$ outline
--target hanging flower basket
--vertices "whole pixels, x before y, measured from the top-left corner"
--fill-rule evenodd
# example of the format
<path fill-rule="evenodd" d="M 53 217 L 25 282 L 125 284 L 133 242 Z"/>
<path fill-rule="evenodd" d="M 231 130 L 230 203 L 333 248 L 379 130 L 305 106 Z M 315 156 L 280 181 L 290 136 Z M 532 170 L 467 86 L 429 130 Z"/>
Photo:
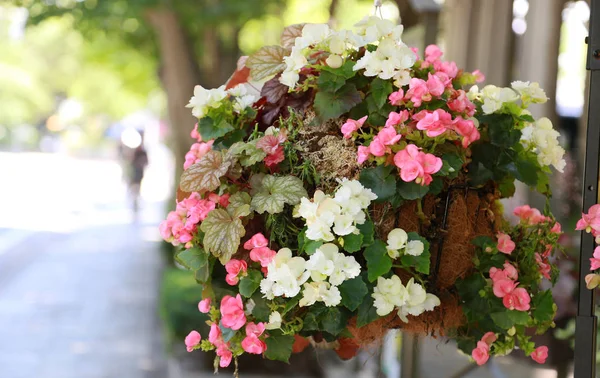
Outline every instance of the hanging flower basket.
<path fill-rule="evenodd" d="M 175 259 L 191 270 L 203 289 L 199 310 L 211 315 L 209 336 L 192 331 L 185 341 L 189 350 L 216 351 L 219 366 L 224 367 L 245 352 L 281 361 L 310 345 L 334 348 L 343 359 L 353 357 L 359 348 L 377 343 L 389 328 L 425 335 L 444 335 L 456 340 L 459 347 L 481 365 L 491 356 L 509 353 L 517 346 L 541 364 L 547 356 L 547 347 L 535 347 L 529 335 L 552 328 L 556 308 L 548 285 L 557 279 L 557 270 L 551 261 L 561 230 L 546 207 L 543 213 L 526 205 L 514 211 L 520 222 L 513 226 L 503 218 L 499 199 L 513 196 L 515 179 L 549 197 L 550 164 L 562 171 L 563 153 L 549 119 L 534 120 L 527 106 L 548 100 L 536 83 L 514 82 L 511 88 L 473 86 L 484 79 L 480 72 L 463 72 L 452 62 L 443 61 L 440 49 L 430 45 L 422 55 L 401 42 L 402 26 L 371 16 L 358 23 L 355 30 L 332 31 L 326 24 L 293 25 L 284 31 L 281 46 L 266 46 L 243 61 L 226 86 L 209 90 L 197 86 L 188 106 L 200 120 L 191 133 L 196 142 L 187 155 L 176 208 L 159 227 L 164 239 L 180 247 Z"/>

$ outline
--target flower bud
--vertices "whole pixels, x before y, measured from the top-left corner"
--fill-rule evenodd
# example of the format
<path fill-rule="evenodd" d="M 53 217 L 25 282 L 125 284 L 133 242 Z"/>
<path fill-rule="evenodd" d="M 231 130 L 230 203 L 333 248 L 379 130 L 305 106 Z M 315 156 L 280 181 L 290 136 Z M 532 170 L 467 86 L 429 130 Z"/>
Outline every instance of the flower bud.
<path fill-rule="evenodd" d="M 586 287 L 590 290 L 596 288 L 599 284 L 600 286 L 600 275 L 592 273 L 585 276 Z"/>
<path fill-rule="evenodd" d="M 342 66 L 343 62 L 343 60 L 341 56 L 335 54 L 331 54 L 326 60 L 327 65 L 332 68 L 338 68 Z"/>
<path fill-rule="evenodd" d="M 516 332 L 516 330 L 514 326 L 510 328 L 507 332 L 508 335 L 510 336 L 514 336 Z"/>

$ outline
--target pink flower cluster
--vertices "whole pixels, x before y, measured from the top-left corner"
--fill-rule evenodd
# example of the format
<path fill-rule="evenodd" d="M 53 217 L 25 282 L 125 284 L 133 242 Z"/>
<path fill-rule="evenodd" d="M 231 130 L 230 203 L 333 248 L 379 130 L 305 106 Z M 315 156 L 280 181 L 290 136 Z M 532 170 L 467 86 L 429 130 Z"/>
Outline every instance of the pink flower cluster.
<path fill-rule="evenodd" d="M 219 366 L 222 368 L 229 366 L 233 357 L 233 355 L 231 351 L 229 342 L 224 342 L 221 330 L 218 324 L 214 323 L 210 326 L 209 338 L 209 342 L 213 344 L 216 348 L 216 354 L 219 358 Z"/>
<path fill-rule="evenodd" d="M 165 221 L 161 222 L 159 226 L 159 230 L 163 239 L 176 245 L 189 243 L 196 232 L 197 224 L 206 218 L 210 212 L 215 209 L 217 203 L 225 207 L 228 205 L 229 195 L 219 196 L 215 194 L 210 194 L 207 199 L 202 199 L 199 193 L 194 192 L 187 198 L 177 203 L 176 210 L 169 213 Z"/>
<path fill-rule="evenodd" d="M 532 208 L 528 205 L 523 205 L 514 209 L 513 214 L 518 217 L 522 223 L 530 225 L 535 225 L 546 222 L 553 222 L 553 219 L 549 217 L 543 215 L 538 209 Z M 552 228 L 551 227 L 551 232 L 558 234 L 562 234 L 562 227 L 559 222 L 555 222 Z"/>
<path fill-rule="evenodd" d="M 185 341 L 186 348 L 188 352 L 192 352 L 195 348 L 199 344 L 201 340 L 201 336 L 197 331 L 193 330 L 186 337 L 184 343 Z"/>
<path fill-rule="evenodd" d="M 368 116 L 365 116 L 357 120 L 348 119 L 342 126 L 341 129 L 343 136 L 347 139 L 351 138 L 353 133 L 359 130 L 363 125 L 366 120 L 367 120 Z"/>
<path fill-rule="evenodd" d="M 498 233 L 496 236 L 498 240 L 497 249 L 502 253 L 508 254 L 510 255 L 514 250 L 516 246 L 516 244 L 511 239 L 509 235 L 502 233 Z"/>
<path fill-rule="evenodd" d="M 185 156 L 184 169 L 187 169 L 194 164 L 200 161 L 202 157 L 212 150 L 212 147 L 215 140 L 211 140 L 205 143 L 201 142 L 195 143 L 191 146 L 190 151 L 187 152 Z"/>
<path fill-rule="evenodd" d="M 477 346 L 472 352 L 472 357 L 479 366 L 485 364 L 488 360 L 490 356 L 489 354 L 490 350 L 490 346 L 497 340 L 496 334 L 492 332 L 487 332 L 482 338 L 481 340 L 477 342 Z"/>
<path fill-rule="evenodd" d="M 545 363 L 548 356 L 548 347 L 546 346 L 539 346 L 532 352 L 531 357 L 534 361 L 540 364 L 544 364 Z"/>
<path fill-rule="evenodd" d="M 225 279 L 228 284 L 233 286 L 238 284 L 239 280 L 240 280 L 240 276 L 244 277 L 247 273 L 247 265 L 246 261 L 234 259 L 232 259 L 226 263 L 225 268 L 227 272 L 226 279 Z"/>
<path fill-rule="evenodd" d="M 259 323 L 258 324 L 252 323 L 248 323 L 245 330 L 246 332 L 246 337 L 242 340 L 241 345 L 245 352 L 252 354 L 262 354 L 267 348 L 266 343 L 258 338 L 264 333 L 265 329 L 265 323 Z"/>
<path fill-rule="evenodd" d="M 267 247 L 269 243 L 268 239 L 266 239 L 262 233 L 257 233 L 250 239 L 244 243 L 243 248 L 250 251 L 250 258 L 252 261 L 260 263 L 264 274 L 266 270 L 270 262 L 275 258 L 276 252 Z"/>
<path fill-rule="evenodd" d="M 589 233 L 591 232 L 594 237 L 600 236 L 600 204 L 596 204 L 591 206 L 587 214 L 582 212 L 582 218 L 578 221 L 576 226 L 576 230 L 585 230 L 585 232 Z"/>
<path fill-rule="evenodd" d="M 516 268 L 507 261 L 504 265 L 504 269 L 500 269 L 493 267 L 489 270 L 489 275 L 493 285 L 493 292 L 496 297 L 503 299 L 503 303 L 506 308 L 510 310 L 527 311 L 530 309 L 530 303 L 531 299 L 527 291 L 523 288 L 518 288 L 518 282 L 515 281 L 518 279 L 518 273 Z"/>
<path fill-rule="evenodd" d="M 395 164 L 400 170 L 400 176 L 403 181 L 408 182 L 414 181 L 421 185 L 429 185 L 433 179 L 431 174 L 434 174 L 440 170 L 443 164 L 442 159 L 432 154 L 422 152 L 415 144 L 408 144 L 404 150 L 397 152 L 393 159 Z"/>
<path fill-rule="evenodd" d="M 200 134 L 197 129 L 198 127 L 198 123 L 196 123 L 190 134 L 190 137 L 194 139 L 198 142 L 202 142 L 202 138 Z"/>
<path fill-rule="evenodd" d="M 256 145 L 258 149 L 259 148 L 264 151 L 267 155 L 264 160 L 264 162 L 267 167 L 271 167 L 275 166 L 284 160 L 284 151 L 283 144 L 287 139 L 287 132 L 284 130 L 280 130 L 277 135 L 266 135 L 259 140 Z"/>

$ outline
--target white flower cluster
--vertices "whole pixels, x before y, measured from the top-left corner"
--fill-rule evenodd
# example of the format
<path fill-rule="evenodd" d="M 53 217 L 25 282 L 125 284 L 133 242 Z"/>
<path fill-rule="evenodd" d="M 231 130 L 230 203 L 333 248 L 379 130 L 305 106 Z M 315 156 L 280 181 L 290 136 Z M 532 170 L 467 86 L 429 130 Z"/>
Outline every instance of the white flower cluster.
<path fill-rule="evenodd" d="M 235 87 L 225 91 L 225 85 L 212 89 L 205 89 L 200 85 L 196 85 L 194 89 L 194 94 L 186 106 L 188 108 L 192 108 L 192 114 L 199 119 L 206 115 L 210 108 L 220 108 L 223 100 L 229 95 L 234 103 L 234 111 L 239 113 L 256 102 L 260 96 L 253 91 L 249 90 L 247 84 L 240 84 Z"/>
<path fill-rule="evenodd" d="M 377 314 L 380 316 L 385 316 L 397 309 L 398 315 L 404 322 L 408 322 L 407 315 L 419 316 L 426 311 L 431 311 L 441 303 L 438 297 L 432 294 L 426 292 L 424 288 L 419 284 L 414 282 L 414 278 L 410 279 L 406 286 L 402 284 L 401 280 L 398 276 L 394 275 L 388 279 L 379 276 L 376 286 L 372 295 Z"/>
<path fill-rule="evenodd" d="M 505 87 L 499 87 L 492 85 L 487 85 L 480 92 L 478 86 L 472 86 L 468 94 L 468 98 L 472 101 L 476 99 L 482 101 L 483 101 L 482 109 L 485 114 L 491 114 L 501 109 L 504 103 L 515 102 L 519 100 L 519 94 L 513 89 Z"/>
<path fill-rule="evenodd" d="M 393 259 L 399 258 L 402 254 L 406 254 L 414 256 L 420 256 L 424 251 L 424 244 L 421 240 L 416 240 L 408 241 L 408 235 L 403 229 L 397 228 L 392 230 L 388 233 L 387 244 L 387 252 L 389 256 Z"/>
<path fill-rule="evenodd" d="M 531 83 L 529 81 L 525 82 L 521 81 L 515 81 L 511 83 L 512 88 L 519 93 L 524 104 L 527 105 L 530 103 L 545 103 L 548 99 L 543 89 L 539 87 L 539 83 L 535 82 Z"/>
<path fill-rule="evenodd" d="M 271 300 L 275 297 L 284 296 L 288 298 L 295 297 L 301 291 L 301 285 L 307 281 L 310 276 L 310 272 L 306 270 L 306 261 L 301 257 L 292 257 L 292 251 L 288 248 L 282 248 L 277 253 L 275 257 L 267 267 L 268 271 L 267 277 L 262 280 L 260 284 L 260 289 L 266 298 Z"/>
<path fill-rule="evenodd" d="M 299 294 L 302 284 L 304 284 L 303 297 L 300 301 L 300 306 L 309 306 L 319 301 L 324 302 L 326 306 L 337 306 L 341 301 L 341 294 L 337 287 L 347 280 L 357 277 L 360 273 L 360 264 L 351 256 L 347 256 L 340 252 L 336 245 L 328 243 L 318 248 L 308 261 L 300 257 L 292 257 L 291 249 L 285 248 L 279 250 L 274 260 L 269 264 L 267 276 L 262 280 L 260 285 L 261 291 L 268 300 L 280 296 L 291 298 Z M 273 323 L 277 324 L 275 313 Z M 310 276 L 312 282 L 307 282 Z"/>
<path fill-rule="evenodd" d="M 373 200 L 378 197 L 369 189 L 365 188 L 358 180 L 353 180 L 343 179 L 333 198 L 319 190 L 315 191 L 313 202 L 306 198 L 302 198 L 300 203 L 294 209 L 294 217 L 301 217 L 305 219 L 307 227 L 306 237 L 311 240 L 333 241 L 335 237 L 334 235 L 343 236 L 358 232 L 356 225 L 365 223 L 366 218 L 365 211 Z"/>
<path fill-rule="evenodd" d="M 385 80 L 394 78 L 397 86 L 409 84 L 410 76 L 407 70 L 415 64 L 417 57 L 413 51 L 401 41 L 401 37 L 403 30 L 403 25 L 396 25 L 392 22 L 388 20 L 384 20 L 377 17 L 368 17 L 357 24 L 358 31 L 358 35 L 363 38 L 364 44 L 376 42 L 380 42 L 377 48 L 374 52 L 366 51 L 364 56 L 356 62 L 356 65 L 352 68 L 356 71 L 361 69 L 365 69 L 364 76 L 376 76 Z"/>
<path fill-rule="evenodd" d="M 559 144 L 558 139 L 560 135 L 558 131 L 554 130 L 551 122 L 548 118 L 544 117 L 536 121 L 535 124 L 530 124 L 522 130 L 521 143 L 527 147 L 533 148 L 537 155 L 538 161 L 541 165 L 546 166 L 553 165 L 558 171 L 563 172 L 566 163 L 563 158 L 565 151 Z"/>
<path fill-rule="evenodd" d="M 311 305 L 319 301 L 324 302 L 326 306 L 337 306 L 341 301 L 341 296 L 337 286 L 341 285 L 344 281 L 357 277 L 360 273 L 360 264 L 351 256 L 347 256 L 339 252 L 338 248 L 335 244 L 327 243 L 318 248 L 308 261 L 306 265 L 308 271 L 310 271 L 310 275 L 312 282 L 304 284 L 303 297 L 298 304 L 302 307 Z"/>

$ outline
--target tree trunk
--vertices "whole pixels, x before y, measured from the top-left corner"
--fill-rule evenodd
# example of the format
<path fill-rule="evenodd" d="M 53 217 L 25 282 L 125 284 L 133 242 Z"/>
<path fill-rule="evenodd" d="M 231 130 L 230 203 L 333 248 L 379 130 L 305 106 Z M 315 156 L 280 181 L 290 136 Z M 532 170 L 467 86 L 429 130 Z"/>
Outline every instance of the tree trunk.
<path fill-rule="evenodd" d="M 197 120 L 191 113 L 191 109 L 185 108 L 193 94 L 194 85 L 199 83 L 199 70 L 193 52 L 185 34 L 174 12 L 168 9 L 154 9 L 147 12 L 147 19 L 154 29 L 158 38 L 161 61 L 161 71 L 159 75 L 167 97 L 167 105 L 170 124 L 170 144 L 175 156 L 177 182 L 183 168 L 184 157 L 193 142 L 189 135 Z"/>

